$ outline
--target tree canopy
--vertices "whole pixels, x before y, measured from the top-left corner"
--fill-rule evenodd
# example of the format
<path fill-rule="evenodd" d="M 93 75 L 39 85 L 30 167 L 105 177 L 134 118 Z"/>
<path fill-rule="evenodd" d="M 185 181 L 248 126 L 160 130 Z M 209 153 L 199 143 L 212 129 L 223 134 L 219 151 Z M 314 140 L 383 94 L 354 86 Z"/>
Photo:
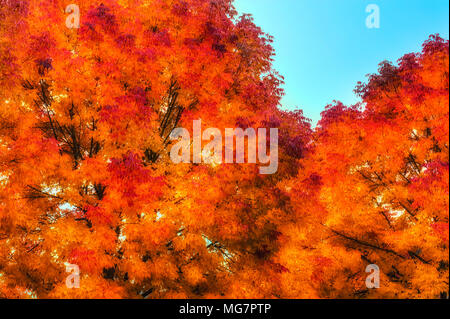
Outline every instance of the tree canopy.
<path fill-rule="evenodd" d="M 272 68 L 272 38 L 261 30 L 248 15 L 238 16 L 231 0 L 80 0 L 80 28 L 67 28 L 66 0 L 0 0 L 0 297 L 21 298 L 440 298 L 448 295 L 449 257 L 449 42 L 435 35 L 429 37 L 420 53 L 405 54 L 397 65 L 382 61 L 379 71 L 354 89 L 364 102 L 349 107 L 337 101 L 327 107 L 315 129 L 301 111 L 283 111 L 280 107 L 283 78 Z M 277 174 L 261 175 L 256 164 L 172 163 L 169 155 L 172 130 L 180 126 L 192 130 L 192 121 L 200 118 L 204 127 L 279 128 L 279 162 Z M 381 272 L 381 288 L 369 290 L 365 284 L 368 264 L 377 264 Z M 66 287 L 66 264 L 74 264 L 80 267 L 80 289 Z"/>

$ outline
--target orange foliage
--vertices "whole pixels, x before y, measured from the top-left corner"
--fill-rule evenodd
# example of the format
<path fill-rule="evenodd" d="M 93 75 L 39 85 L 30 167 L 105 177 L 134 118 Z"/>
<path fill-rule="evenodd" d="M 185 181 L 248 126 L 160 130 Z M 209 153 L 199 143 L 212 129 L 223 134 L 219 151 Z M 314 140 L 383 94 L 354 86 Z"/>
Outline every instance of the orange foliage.
<path fill-rule="evenodd" d="M 384 61 L 378 73 L 356 88 L 365 104 L 347 107 L 338 102 L 327 107 L 315 131 L 301 111 L 287 112 L 279 110 L 282 79 L 272 68 L 271 37 L 263 33 L 248 16 L 238 17 L 231 0 L 131 0 L 80 0 L 81 28 L 66 28 L 65 0 L 0 0 L 0 297 L 17 298 L 381 298 L 437 298 L 448 291 L 448 193 L 449 159 L 448 42 L 434 35 L 424 44 L 422 53 L 405 55 L 396 66 Z M 204 127 L 279 128 L 279 169 L 275 175 L 260 175 L 256 164 L 175 164 L 170 161 L 170 132 L 177 127 L 191 128 L 192 121 L 201 118 Z M 377 264 L 381 270 L 381 289 L 369 290 L 365 286 L 367 264 Z M 79 290 L 66 287 L 66 263 L 78 264 L 81 273 Z"/>

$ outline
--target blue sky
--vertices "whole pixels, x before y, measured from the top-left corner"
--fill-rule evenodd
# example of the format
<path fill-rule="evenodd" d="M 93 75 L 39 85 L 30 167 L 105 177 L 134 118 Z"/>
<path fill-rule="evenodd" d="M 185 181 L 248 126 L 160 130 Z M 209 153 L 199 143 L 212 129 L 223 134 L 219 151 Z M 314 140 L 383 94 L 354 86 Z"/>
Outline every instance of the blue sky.
<path fill-rule="evenodd" d="M 276 54 L 274 68 L 285 77 L 285 87 L 286 94 L 282 102 L 284 109 L 302 108 L 306 116 L 312 119 L 314 124 L 318 121 L 324 106 L 338 99 L 347 105 L 359 101 L 352 91 L 359 81 L 366 81 L 366 74 L 376 72 L 379 63 L 384 60 L 397 61 L 403 54 L 420 51 L 422 43 L 433 33 L 439 33 L 448 40 L 449 34 L 449 0 L 273 0 L 235 0 L 235 5 L 239 13 L 249 13 L 253 15 L 256 24 L 275 38 L 274 45 Z M 366 18 L 371 13 L 365 13 L 368 4 L 377 4 L 380 10 L 380 29 L 370 29 L 366 27 Z"/>

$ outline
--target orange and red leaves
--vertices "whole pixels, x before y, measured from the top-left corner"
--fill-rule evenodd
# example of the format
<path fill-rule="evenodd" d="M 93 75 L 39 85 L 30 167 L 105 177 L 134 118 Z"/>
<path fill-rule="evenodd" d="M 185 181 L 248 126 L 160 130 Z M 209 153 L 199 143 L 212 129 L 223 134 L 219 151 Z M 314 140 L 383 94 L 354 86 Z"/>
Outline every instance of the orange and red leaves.
<path fill-rule="evenodd" d="M 70 252 L 69 259 L 69 263 L 79 265 L 81 270 L 91 273 L 95 273 L 98 269 L 98 263 L 95 251 L 83 248 L 75 248 Z"/>
<path fill-rule="evenodd" d="M 118 26 L 116 19 L 116 17 L 110 8 L 102 3 L 98 6 L 89 10 L 86 15 L 86 20 L 84 23 L 85 27 L 83 28 L 94 31 L 97 27 L 105 33 L 110 34 L 116 34 Z"/>
<path fill-rule="evenodd" d="M 113 221 L 113 217 L 110 212 L 106 210 L 101 207 L 89 205 L 84 208 L 85 213 L 84 214 L 81 218 L 85 217 L 86 218 L 90 221 L 92 222 L 93 226 L 106 225 L 112 225 Z"/>
<path fill-rule="evenodd" d="M 157 27 L 153 27 L 153 28 L 144 32 L 145 39 L 146 41 L 146 45 L 150 47 L 155 46 L 161 46 L 170 47 L 172 44 L 171 38 L 169 33 L 167 29 L 163 29 L 161 30 Z"/>
<path fill-rule="evenodd" d="M 444 244 L 449 245 L 449 223 L 447 222 L 439 222 L 437 223 L 433 223 L 431 226 L 436 235 L 442 240 Z"/>
<path fill-rule="evenodd" d="M 140 155 L 130 152 L 119 159 L 117 158 L 112 159 L 108 166 L 108 170 L 111 174 L 111 179 L 108 185 L 113 188 L 119 191 L 128 204 L 128 206 L 133 206 L 138 199 L 143 200 L 144 198 L 148 201 L 156 200 L 160 196 L 162 195 L 162 190 L 165 184 L 164 178 L 159 176 L 154 176 L 149 168 L 144 167 L 141 156 Z"/>
<path fill-rule="evenodd" d="M 311 275 L 311 280 L 315 282 L 321 282 L 325 273 L 327 270 L 327 268 L 333 265 L 333 261 L 330 258 L 321 256 L 317 256 L 311 259 L 313 259 L 314 270 L 312 274 Z"/>

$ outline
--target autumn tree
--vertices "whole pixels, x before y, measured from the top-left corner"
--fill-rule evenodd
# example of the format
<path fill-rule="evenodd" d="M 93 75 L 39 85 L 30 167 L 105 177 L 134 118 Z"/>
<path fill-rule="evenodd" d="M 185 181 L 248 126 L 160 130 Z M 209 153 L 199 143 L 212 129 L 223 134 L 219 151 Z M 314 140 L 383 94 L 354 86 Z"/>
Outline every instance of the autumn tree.
<path fill-rule="evenodd" d="M 80 28 L 67 28 L 66 0 L 0 0 L 0 298 L 315 298 L 436 297 L 448 291 L 448 42 L 434 35 L 424 45 L 422 53 L 405 55 L 396 66 L 384 61 L 379 72 L 357 88 L 364 104 L 348 107 L 338 103 L 328 106 L 315 131 L 301 111 L 286 112 L 279 109 L 283 78 L 272 69 L 272 38 L 255 25 L 249 15 L 238 16 L 230 0 L 80 0 Z M 174 164 L 168 155 L 173 142 L 169 135 L 175 127 L 184 127 L 193 135 L 192 122 L 201 119 L 203 128 L 279 128 L 279 160 L 277 174 L 261 176 L 257 164 L 228 164 L 218 161 Z M 364 269 L 369 264 L 377 264 L 382 272 L 382 287 L 377 290 L 366 290 Z M 66 264 L 80 266 L 80 289 L 70 289 L 66 286 Z"/>
<path fill-rule="evenodd" d="M 347 107 L 338 101 L 327 107 L 315 132 L 313 151 L 302 163 L 305 168 L 289 184 L 292 203 L 300 219 L 307 223 L 292 235 L 291 243 L 282 254 L 285 266 L 297 275 L 286 274 L 287 293 L 300 289 L 296 282 L 312 288 L 316 297 L 338 298 L 436 298 L 448 296 L 449 258 L 449 121 L 449 42 L 434 34 L 425 42 L 421 53 L 404 55 L 398 62 L 398 67 L 387 61 L 381 63 L 378 73 L 369 76 L 368 84 L 358 84 L 356 91 L 362 98 L 363 104 Z M 367 289 L 365 279 L 369 274 L 364 271 L 370 264 L 377 264 L 381 273 L 380 289 Z M 310 253 L 293 249 L 292 245 L 310 247 Z M 307 283 L 305 272 L 310 274 L 311 284 Z M 301 262 L 293 262 L 290 256 L 296 256 Z M 308 256 L 311 265 L 305 265 Z"/>
<path fill-rule="evenodd" d="M 169 135 L 176 126 L 191 128 L 192 120 L 201 119 L 206 127 L 235 127 L 239 121 L 247 121 L 256 127 L 276 113 L 281 93 L 281 79 L 271 68 L 271 38 L 254 25 L 249 15 L 238 17 L 229 0 L 89 1 L 80 1 L 81 26 L 70 30 L 66 25 L 65 1 L 2 0 L 0 7 L 0 35 L 1 83 L 0 100 L 1 182 L 0 221 L 0 294 L 6 297 L 152 298 L 225 296 L 233 277 L 227 261 L 250 247 L 249 256 L 261 255 L 260 238 L 277 233 L 274 225 L 248 232 L 248 237 L 241 236 L 255 220 L 239 214 L 248 207 L 235 201 L 238 194 L 258 177 L 256 165 L 229 170 L 208 165 L 173 164 L 168 157 Z M 81 272 L 81 289 L 68 289 L 65 284 L 67 263 L 79 265 Z"/>

